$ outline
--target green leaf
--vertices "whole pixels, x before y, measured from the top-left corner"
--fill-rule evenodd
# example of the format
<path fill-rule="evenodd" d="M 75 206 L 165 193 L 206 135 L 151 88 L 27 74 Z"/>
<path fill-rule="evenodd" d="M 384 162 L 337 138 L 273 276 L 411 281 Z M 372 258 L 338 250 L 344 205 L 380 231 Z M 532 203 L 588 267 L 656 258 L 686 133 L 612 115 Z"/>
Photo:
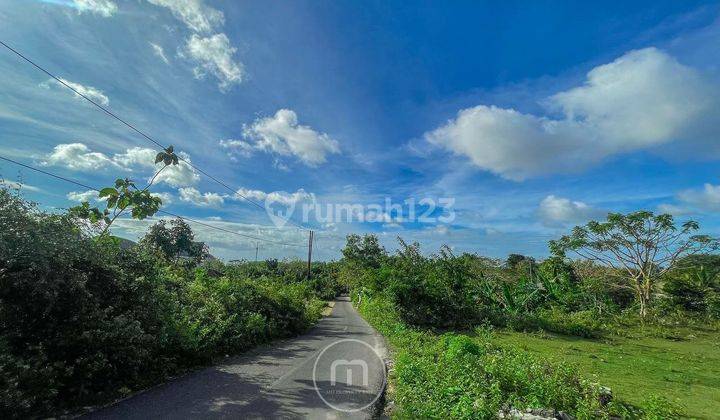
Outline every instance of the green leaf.
<path fill-rule="evenodd" d="M 100 190 L 99 195 L 100 198 L 107 197 L 116 196 L 118 195 L 118 191 L 114 188 L 110 187 L 108 187 Z"/>
<path fill-rule="evenodd" d="M 156 164 L 164 160 L 164 153 L 162 152 L 158 153 L 157 152 L 154 163 Z"/>

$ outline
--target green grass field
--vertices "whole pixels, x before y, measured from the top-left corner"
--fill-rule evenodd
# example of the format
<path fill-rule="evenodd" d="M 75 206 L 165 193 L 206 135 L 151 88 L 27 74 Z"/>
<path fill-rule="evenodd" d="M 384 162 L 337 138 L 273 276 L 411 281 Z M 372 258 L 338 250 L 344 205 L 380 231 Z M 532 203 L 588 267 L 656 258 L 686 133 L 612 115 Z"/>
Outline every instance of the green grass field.
<path fill-rule="evenodd" d="M 589 339 L 545 333 L 523 333 L 499 330 L 494 335 L 497 342 L 525 350 L 551 359 L 567 361 L 576 364 L 586 377 L 596 378 L 597 382 L 612 389 L 615 398 L 636 406 L 652 394 L 659 395 L 678 402 L 683 406 L 686 415 L 693 418 L 714 419 L 720 415 L 720 333 L 709 330 L 678 330 L 677 339 L 646 337 L 633 338 L 625 337 L 615 337 L 604 339 Z"/>

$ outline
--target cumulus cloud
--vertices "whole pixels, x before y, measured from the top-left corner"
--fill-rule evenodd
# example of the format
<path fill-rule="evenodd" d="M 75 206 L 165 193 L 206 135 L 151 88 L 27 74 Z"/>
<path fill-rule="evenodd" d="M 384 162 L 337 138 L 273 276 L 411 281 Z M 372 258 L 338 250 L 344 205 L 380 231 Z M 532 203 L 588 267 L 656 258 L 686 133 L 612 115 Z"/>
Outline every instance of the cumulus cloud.
<path fill-rule="evenodd" d="M 91 86 L 85 86 L 79 83 L 76 83 L 63 78 L 58 78 L 64 83 L 73 88 L 78 93 L 74 93 L 74 96 L 79 99 L 82 99 L 81 95 L 82 95 L 104 106 L 109 105 L 110 101 L 108 97 L 100 90 Z M 50 79 L 40 84 L 41 87 L 49 89 L 50 88 L 61 89 L 59 90 L 67 91 L 67 87 L 63 85 L 55 79 Z"/>
<path fill-rule="evenodd" d="M 720 185 L 714 185 L 707 183 L 700 189 L 690 189 L 679 192 L 676 196 L 677 204 L 663 204 L 659 206 L 658 211 L 678 215 L 707 212 L 711 213 L 720 211 Z"/>
<path fill-rule="evenodd" d="M 159 6 L 168 8 L 173 14 L 178 19 L 185 23 L 191 31 L 202 33 L 211 31 L 217 27 L 224 25 L 224 16 L 222 12 L 204 4 L 202 0 L 147 0 L 152 4 Z"/>
<path fill-rule="evenodd" d="M 72 143 L 70 144 L 60 144 L 55 146 L 53 150 L 42 163 L 44 165 L 54 165 L 63 166 L 73 170 L 95 170 L 111 166 L 118 166 L 115 162 L 103 153 L 93 152 L 84 144 L 80 143 Z"/>
<path fill-rule="evenodd" d="M 182 187 L 197 184 L 201 178 L 188 162 L 191 162 L 189 156 L 185 153 L 181 152 L 177 154 L 184 159 L 176 165 L 169 166 L 156 177 L 156 182 L 164 182 L 175 187 Z"/>
<path fill-rule="evenodd" d="M 294 111 L 287 109 L 280 109 L 271 117 L 259 118 L 253 124 L 244 127 L 243 133 L 246 138 L 252 142 L 240 140 L 231 140 L 221 141 L 221 145 L 232 153 L 247 156 L 255 150 L 259 150 L 278 154 L 284 156 L 296 156 L 306 165 L 314 167 L 325 162 L 328 154 L 340 153 L 339 145 L 337 141 L 331 138 L 327 134 L 318 132 L 307 126 L 299 125 L 297 115 Z"/>
<path fill-rule="evenodd" d="M 113 15 L 118 10 L 117 5 L 113 1 L 109 0 L 73 0 L 73 6 L 77 9 L 78 13 L 84 13 L 86 12 L 99 15 L 103 17 L 109 17 Z"/>
<path fill-rule="evenodd" d="M 240 200 L 244 200 L 245 198 L 256 201 L 263 201 L 267 200 L 273 203 L 277 203 L 288 206 L 304 201 L 315 201 L 315 194 L 306 192 L 304 189 L 298 189 L 295 193 L 290 193 L 283 191 L 266 192 L 259 190 L 239 188 L 233 197 L 234 198 Z"/>
<path fill-rule="evenodd" d="M 221 194 L 207 192 L 203 193 L 192 187 L 185 187 L 178 190 L 181 201 L 188 202 L 201 207 L 221 207 L 224 203 L 224 198 Z"/>
<path fill-rule="evenodd" d="M 585 222 L 587 220 L 603 216 L 605 212 L 590 206 L 585 203 L 578 201 L 572 201 L 566 198 L 550 195 L 541 200 L 538 210 L 538 215 L 542 223 L 549 227 L 557 227 L 564 226 L 568 224 Z"/>
<path fill-rule="evenodd" d="M 228 38 L 224 33 L 220 33 L 208 37 L 204 37 L 194 34 L 188 39 L 184 49 L 181 51 L 181 55 L 190 59 L 198 64 L 193 70 L 195 77 L 202 80 L 209 73 L 216 77 L 219 81 L 218 87 L 224 92 L 228 90 L 233 85 L 242 82 L 245 72 L 241 63 L 234 61 L 233 56 L 237 49 L 232 46 Z"/>
<path fill-rule="evenodd" d="M 233 86 L 242 82 L 246 76 L 243 64 L 233 58 L 236 51 L 225 33 L 210 34 L 224 24 L 224 16 L 222 12 L 206 5 L 202 0 L 148 0 L 151 4 L 168 8 L 176 18 L 183 22 L 193 33 L 186 41 L 184 46 L 178 50 L 179 56 L 195 63 L 193 73 L 197 79 L 203 79 L 209 74 L 218 79 L 218 86 L 222 92 L 227 92 Z M 153 48 L 156 54 L 167 63 L 169 62 L 161 47 L 153 44 Z"/>
<path fill-rule="evenodd" d="M 163 47 L 157 44 L 150 42 L 149 45 L 150 45 L 152 49 L 154 54 L 160 58 L 165 64 L 169 64 L 170 63 L 164 51 Z"/>
<path fill-rule="evenodd" d="M 162 203 L 166 205 L 171 203 L 174 201 L 174 197 L 171 193 L 163 192 L 153 192 L 152 191 L 151 196 L 160 198 L 162 201 Z"/>
<path fill-rule="evenodd" d="M 455 119 L 425 135 L 426 140 L 456 154 L 466 156 L 477 166 L 508 179 L 519 180 L 543 174 L 572 172 L 588 168 L 613 155 L 654 148 L 673 142 L 705 143 L 720 134 L 712 124 L 719 105 L 717 85 L 694 69 L 680 63 L 663 51 L 653 47 L 629 52 L 610 63 L 596 67 L 589 72 L 584 85 L 555 94 L 543 101 L 549 113 L 560 114 L 559 118 L 520 113 L 516 110 L 483 105 L 461 110 Z"/>
<path fill-rule="evenodd" d="M 72 143 L 70 144 L 60 144 L 54 147 L 53 151 L 45 157 L 41 164 L 47 166 L 62 166 L 72 170 L 87 171 L 111 168 L 132 171 L 140 169 L 157 170 L 162 167 L 162 163 L 155 164 L 154 159 L 157 152 L 151 149 L 136 147 L 128 149 L 124 152 L 110 156 L 100 152 L 93 152 L 84 143 Z M 177 165 L 167 166 L 156 178 L 155 183 L 164 182 L 174 187 L 182 187 L 194 185 L 201 179 L 189 163 L 191 161 L 189 155 L 183 152 L 177 153 L 183 160 Z"/>
<path fill-rule="evenodd" d="M 69 192 L 66 196 L 69 200 L 78 202 L 93 201 L 98 200 L 98 195 L 99 195 L 98 191 L 92 190 L 85 191 L 73 191 Z"/>

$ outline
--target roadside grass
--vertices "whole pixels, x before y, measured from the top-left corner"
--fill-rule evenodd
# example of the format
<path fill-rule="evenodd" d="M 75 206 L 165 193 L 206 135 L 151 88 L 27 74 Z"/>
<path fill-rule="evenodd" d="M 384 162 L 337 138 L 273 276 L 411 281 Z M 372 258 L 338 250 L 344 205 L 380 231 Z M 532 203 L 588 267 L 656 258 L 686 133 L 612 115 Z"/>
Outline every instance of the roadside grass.
<path fill-rule="evenodd" d="M 622 335 L 604 339 L 591 339 L 540 332 L 528 333 L 500 330 L 493 331 L 493 342 L 513 348 L 525 350 L 531 354 L 560 362 L 569 362 L 580 367 L 580 373 L 603 385 L 611 388 L 616 399 L 640 407 L 647 399 L 648 395 L 657 395 L 679 403 L 688 417 L 705 419 L 716 418 L 720 412 L 720 332 L 709 329 L 677 329 L 673 331 L 674 339 L 649 336 L 641 329 L 635 328 Z"/>
<path fill-rule="evenodd" d="M 524 351 L 507 346 L 499 346 L 491 342 L 492 334 L 471 336 L 463 334 L 449 333 L 439 334 L 410 327 L 401 320 L 395 308 L 387 299 L 377 296 L 364 299 L 358 310 L 370 324 L 386 337 L 391 349 L 394 367 L 390 375 L 390 399 L 396 404 L 391 416 L 402 419 L 429 418 L 495 419 L 501 410 L 535 408 L 551 408 L 569 413 L 579 419 L 606 417 L 608 413 L 600 404 L 599 388 L 576 373 L 570 364 L 549 361 L 545 358 L 533 356 Z"/>

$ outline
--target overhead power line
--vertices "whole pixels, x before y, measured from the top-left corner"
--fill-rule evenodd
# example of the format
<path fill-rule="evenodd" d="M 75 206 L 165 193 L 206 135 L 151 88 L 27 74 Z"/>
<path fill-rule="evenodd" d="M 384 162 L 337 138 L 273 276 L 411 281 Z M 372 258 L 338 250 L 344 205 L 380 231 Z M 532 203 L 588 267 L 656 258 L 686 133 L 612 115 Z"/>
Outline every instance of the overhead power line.
<path fill-rule="evenodd" d="M 300 247 L 304 248 L 306 245 L 297 244 L 271 240 L 250 235 L 245 234 L 224 228 L 183 216 L 164 210 L 158 210 L 159 213 L 174 217 L 203 226 L 220 231 L 240 236 L 249 239 L 287 246 Z M 100 190 L 96 188 L 74 180 L 69 178 L 64 177 L 14 160 L 0 155 L 0 159 L 31 170 L 80 187 L 99 192 Z"/>
<path fill-rule="evenodd" d="M 67 88 L 99 109 L 109 116 L 120 122 L 144 138 L 162 149 L 167 149 L 164 145 L 108 109 L 77 90 L 63 80 L 4 42 L 0 39 L 0 44 L 13 53 L 36 68 L 50 77 L 63 86 Z M 191 162 L 185 159 L 181 156 L 178 156 L 179 160 L 183 161 L 195 170 L 222 186 L 241 198 L 259 208 L 265 210 L 264 206 L 256 201 L 239 192 L 239 189 L 234 189 L 221 180 L 208 173 Z M 309 230 L 309 229 L 289 219 L 288 222 L 304 230 Z"/>

